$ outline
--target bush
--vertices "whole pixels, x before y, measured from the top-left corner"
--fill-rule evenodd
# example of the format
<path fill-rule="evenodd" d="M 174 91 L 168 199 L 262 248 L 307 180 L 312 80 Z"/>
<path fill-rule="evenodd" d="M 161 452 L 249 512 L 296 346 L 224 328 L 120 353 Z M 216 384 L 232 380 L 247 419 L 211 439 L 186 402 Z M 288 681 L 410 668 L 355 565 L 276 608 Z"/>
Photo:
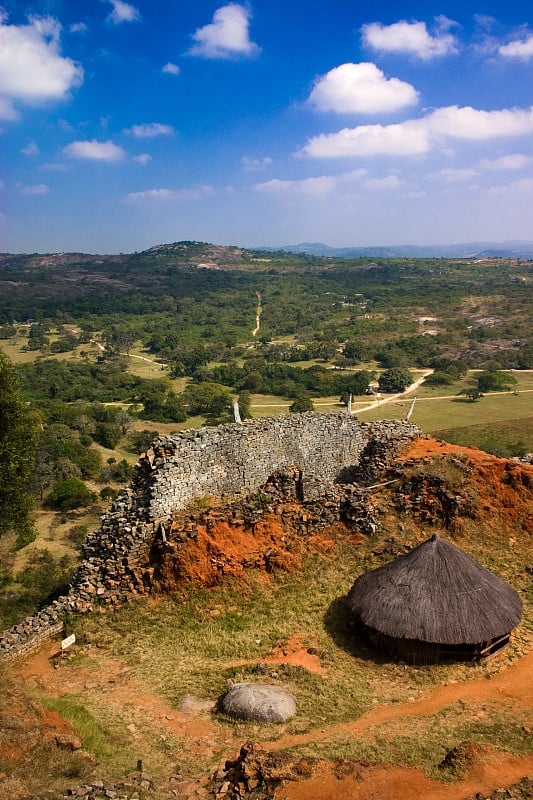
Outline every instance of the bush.
<path fill-rule="evenodd" d="M 454 376 L 449 373 L 437 370 L 433 374 L 429 375 L 425 380 L 425 385 L 430 386 L 452 385 L 456 380 Z"/>
<path fill-rule="evenodd" d="M 392 368 L 383 372 L 379 378 L 379 390 L 386 393 L 399 393 L 404 391 L 412 382 L 412 375 L 408 370 L 399 368 Z"/>
<path fill-rule="evenodd" d="M 517 381 L 513 375 L 496 371 L 485 371 L 478 375 L 477 381 L 479 392 L 502 391 L 510 391 L 510 387 L 516 385 Z"/>
<path fill-rule="evenodd" d="M 54 484 L 46 500 L 45 505 L 53 509 L 65 511 L 81 507 L 86 507 L 95 502 L 97 497 L 95 493 L 88 488 L 82 481 L 77 478 L 68 478 L 58 481 Z"/>
<path fill-rule="evenodd" d="M 296 398 L 290 406 L 288 411 L 295 413 L 300 413 L 314 410 L 313 402 L 310 397 L 301 396 Z"/>
<path fill-rule="evenodd" d="M 128 446 L 131 452 L 138 453 L 146 451 L 151 445 L 154 440 L 158 438 L 159 434 L 157 430 L 144 429 L 141 431 L 130 433 Z"/>

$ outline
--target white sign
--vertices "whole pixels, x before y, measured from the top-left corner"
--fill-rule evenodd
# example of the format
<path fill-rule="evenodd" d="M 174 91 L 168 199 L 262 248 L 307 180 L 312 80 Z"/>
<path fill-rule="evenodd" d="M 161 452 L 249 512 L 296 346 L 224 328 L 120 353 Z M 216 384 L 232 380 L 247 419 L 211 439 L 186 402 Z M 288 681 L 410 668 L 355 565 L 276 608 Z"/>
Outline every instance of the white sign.
<path fill-rule="evenodd" d="M 75 634 L 73 634 L 61 641 L 61 650 L 65 650 L 73 644 L 75 643 L 76 639 Z"/>

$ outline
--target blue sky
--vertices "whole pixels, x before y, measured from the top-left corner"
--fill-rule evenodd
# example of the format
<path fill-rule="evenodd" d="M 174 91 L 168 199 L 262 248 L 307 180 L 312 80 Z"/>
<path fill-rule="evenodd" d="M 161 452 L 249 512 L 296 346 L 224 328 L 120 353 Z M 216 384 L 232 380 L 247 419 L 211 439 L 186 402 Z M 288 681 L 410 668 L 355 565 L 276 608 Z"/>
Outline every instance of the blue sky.
<path fill-rule="evenodd" d="M 183 239 L 252 246 L 318 241 L 331 245 L 436 244 L 533 238 L 533 10 L 529 2 L 384 2 L 377 4 L 328 0 L 258 0 L 226 3 L 201 0 L 0 0 L 0 251 L 23 252 L 44 251 L 128 252 Z"/>

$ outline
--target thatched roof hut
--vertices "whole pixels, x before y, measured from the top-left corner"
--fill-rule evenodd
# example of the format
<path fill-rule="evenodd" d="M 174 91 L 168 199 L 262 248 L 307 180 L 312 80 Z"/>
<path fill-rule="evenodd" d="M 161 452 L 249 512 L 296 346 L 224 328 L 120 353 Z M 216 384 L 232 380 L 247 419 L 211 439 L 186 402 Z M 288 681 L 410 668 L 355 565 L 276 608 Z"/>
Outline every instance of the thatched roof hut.
<path fill-rule="evenodd" d="M 435 535 L 407 554 L 357 578 L 348 596 L 348 605 L 374 644 L 384 651 L 417 663 L 433 662 L 449 658 L 468 660 L 492 656 L 508 643 L 510 633 L 521 619 L 522 603 L 516 591 L 504 581 L 452 544 Z"/>

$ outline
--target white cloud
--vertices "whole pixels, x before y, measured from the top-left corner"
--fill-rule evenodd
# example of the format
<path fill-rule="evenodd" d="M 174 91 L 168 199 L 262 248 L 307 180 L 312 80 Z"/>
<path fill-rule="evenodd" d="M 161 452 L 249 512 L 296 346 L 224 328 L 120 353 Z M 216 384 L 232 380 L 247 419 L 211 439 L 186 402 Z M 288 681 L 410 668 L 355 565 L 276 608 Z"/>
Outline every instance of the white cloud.
<path fill-rule="evenodd" d="M 21 194 L 28 196 L 36 196 L 46 194 L 49 192 L 49 187 L 45 184 L 37 184 L 39 185 L 26 186 L 21 189 Z"/>
<path fill-rule="evenodd" d="M 516 40 L 502 46 L 500 46 L 498 51 L 501 56 L 508 58 L 516 58 L 526 60 L 533 58 L 533 34 L 524 40 Z"/>
<path fill-rule="evenodd" d="M 336 176 L 326 175 L 313 177 L 297 180 L 287 180 L 275 179 L 265 182 L 256 184 L 253 188 L 257 191 L 281 195 L 293 195 L 318 196 L 330 194 L 343 185 L 357 182 L 367 175 L 367 169 L 359 169 L 347 172 Z"/>
<path fill-rule="evenodd" d="M 339 113 L 359 113 L 392 112 L 416 104 L 418 100 L 418 93 L 413 86 L 396 78 L 387 79 L 384 74 L 374 63 L 345 63 L 331 70 L 317 80 L 307 102 L 320 111 L 333 111 Z"/>
<path fill-rule="evenodd" d="M 13 106 L 12 102 L 4 98 L 0 97 L 0 119 L 8 121 L 13 121 L 19 119 L 19 115 Z"/>
<path fill-rule="evenodd" d="M 405 182 L 400 179 L 397 175 L 391 175 L 381 178 L 372 178 L 365 181 L 364 186 L 366 189 L 382 191 L 383 190 L 396 189 L 405 185 Z"/>
<path fill-rule="evenodd" d="M 506 185 L 490 187 L 487 191 L 489 194 L 496 195 L 508 195 L 512 198 L 516 199 L 516 192 L 523 192 L 529 195 L 533 198 L 533 178 L 526 178 L 513 181 L 512 181 Z"/>
<path fill-rule="evenodd" d="M 124 132 L 132 135 L 137 138 L 153 138 L 159 136 L 171 136 L 174 132 L 174 128 L 170 125 L 158 123 L 147 123 L 134 125 L 132 127 Z"/>
<path fill-rule="evenodd" d="M 520 170 L 533 164 L 533 157 L 530 157 L 523 154 L 510 154 L 494 159 L 485 159 L 480 162 L 480 166 L 484 169 L 489 170 Z"/>
<path fill-rule="evenodd" d="M 298 180 L 285 180 L 275 179 L 255 185 L 256 191 L 278 194 L 296 193 L 313 196 L 329 194 L 335 190 L 336 186 L 336 178 L 332 176 L 319 176 Z"/>
<path fill-rule="evenodd" d="M 443 17 L 437 18 L 438 27 L 435 37 L 428 32 L 425 22 L 413 22 L 401 21 L 387 26 L 378 22 L 362 25 L 361 32 L 364 45 L 380 52 L 399 53 L 404 53 L 415 56 L 423 60 L 429 60 L 433 58 L 458 53 L 456 37 L 446 32 L 454 23 Z"/>
<path fill-rule="evenodd" d="M 71 143 L 64 148 L 63 153 L 72 158 L 91 160 L 97 160 L 109 162 L 115 162 L 120 160 L 125 156 L 125 152 L 123 148 L 114 144 L 112 141 L 100 142 L 94 139 L 90 141 L 76 141 Z"/>
<path fill-rule="evenodd" d="M 506 109 L 491 111 L 480 110 L 469 107 L 450 106 L 434 110 L 426 119 L 432 132 L 454 138 L 480 141 L 493 138 L 519 135 L 533 132 L 533 107 L 528 109 Z"/>
<path fill-rule="evenodd" d="M 151 155 L 146 153 L 136 155 L 133 159 L 134 162 L 144 165 L 150 162 L 152 159 Z"/>
<path fill-rule="evenodd" d="M 260 52 L 259 46 L 249 39 L 249 25 L 251 14 L 248 9 L 236 3 L 230 3 L 216 10 L 211 23 L 196 30 L 192 37 L 196 43 L 189 51 L 190 55 L 199 56 L 207 58 L 226 58 L 236 56 L 254 56 Z"/>
<path fill-rule="evenodd" d="M 452 106 L 438 109 L 421 118 L 386 126 L 378 124 L 346 128 L 336 133 L 319 135 L 310 139 L 299 153 L 315 158 L 358 157 L 376 155 L 423 155 L 435 148 L 444 146 L 446 138 L 474 141 L 479 141 L 524 135 L 533 133 L 533 109 L 508 109 L 487 111 L 466 107 Z"/>
<path fill-rule="evenodd" d="M 79 23 L 75 23 L 71 25 L 70 24 L 69 31 L 72 33 L 80 33 L 84 34 L 88 31 L 88 27 L 85 22 L 81 22 Z"/>
<path fill-rule="evenodd" d="M 141 19 L 140 11 L 132 5 L 121 0 L 106 0 L 114 7 L 111 13 L 107 18 L 110 23 L 117 25 L 126 22 L 135 22 Z"/>
<path fill-rule="evenodd" d="M 179 74 L 180 70 L 179 66 L 171 62 L 168 62 L 167 64 L 163 66 L 162 71 L 162 72 L 166 74 L 177 75 Z"/>
<path fill-rule="evenodd" d="M 30 104 L 63 99 L 71 89 L 80 85 L 83 80 L 83 68 L 71 59 L 61 56 L 60 37 L 61 26 L 57 21 L 49 17 L 43 18 L 31 18 L 28 25 L 20 26 L 3 24 L 5 17 L 0 16 L 0 116 L 6 119 L 18 118 L 11 101 L 19 101 Z"/>
<path fill-rule="evenodd" d="M 191 188 L 173 189 L 161 188 L 142 191 L 128 194 L 125 199 L 129 202 L 138 202 L 158 200 L 166 201 L 179 200 L 177 201 L 202 199 L 200 198 L 211 196 L 216 193 L 214 189 L 211 185 L 202 185 L 200 186 Z"/>
<path fill-rule="evenodd" d="M 336 133 L 319 135 L 310 139 L 302 149 L 300 153 L 315 158 L 326 158 L 383 155 L 419 155 L 427 153 L 430 149 L 430 138 L 427 131 L 416 120 L 387 126 L 375 125 L 359 126 L 351 129 L 346 128 Z"/>
<path fill-rule="evenodd" d="M 459 183 L 470 180 L 478 174 L 477 171 L 472 168 L 444 168 L 432 174 L 429 177 L 434 179 L 441 180 L 448 183 Z"/>
<path fill-rule="evenodd" d="M 242 156 L 241 163 L 246 171 L 259 171 L 264 169 L 271 165 L 272 165 L 273 161 L 271 157 L 267 156 L 260 158 L 254 158 L 247 156 Z"/>
<path fill-rule="evenodd" d="M 31 156 L 37 156 L 40 152 L 38 147 L 34 141 L 33 141 L 19 151 L 24 155 Z"/>

